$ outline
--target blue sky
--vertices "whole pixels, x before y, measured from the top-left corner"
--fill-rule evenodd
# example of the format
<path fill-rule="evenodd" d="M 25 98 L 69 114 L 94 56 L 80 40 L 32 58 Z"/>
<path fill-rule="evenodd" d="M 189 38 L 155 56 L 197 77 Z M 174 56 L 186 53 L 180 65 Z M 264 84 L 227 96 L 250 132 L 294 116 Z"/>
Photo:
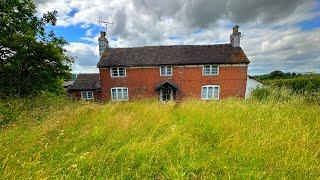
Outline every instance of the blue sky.
<path fill-rule="evenodd" d="M 53 30 L 59 36 L 63 37 L 70 43 L 66 48 L 69 54 L 75 56 L 77 60 L 73 67 L 74 73 L 98 72 L 96 65 L 99 59 L 98 55 L 97 40 L 100 31 L 104 27 L 99 25 L 98 20 L 100 18 L 115 23 L 108 27 L 108 37 L 111 47 L 127 47 L 157 45 L 196 44 L 215 44 L 228 43 L 233 24 L 239 24 L 242 33 L 241 46 L 251 61 L 249 68 L 249 75 L 261 74 L 276 70 L 303 72 L 320 72 L 320 1 L 311 0 L 255 1 L 229 0 L 227 4 L 225 0 L 192 0 L 188 1 L 172 0 L 157 1 L 153 0 L 142 1 L 124 0 L 93 0 L 89 1 L 67 0 L 37 0 L 36 4 L 39 15 L 48 11 L 57 10 L 59 14 L 57 27 L 48 26 L 47 30 Z"/>

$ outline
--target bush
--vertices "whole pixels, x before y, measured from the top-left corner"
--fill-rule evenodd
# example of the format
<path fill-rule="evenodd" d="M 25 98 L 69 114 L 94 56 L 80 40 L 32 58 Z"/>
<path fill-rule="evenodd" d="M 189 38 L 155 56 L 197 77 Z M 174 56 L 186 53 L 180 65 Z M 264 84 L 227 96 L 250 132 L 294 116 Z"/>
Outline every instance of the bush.
<path fill-rule="evenodd" d="M 304 94 L 306 92 L 311 93 L 320 91 L 320 76 L 319 76 L 313 75 L 315 76 L 306 76 L 297 78 L 289 79 L 281 79 L 269 80 L 265 82 L 268 84 L 277 87 L 282 88 L 284 87 L 290 89 L 296 93 L 300 93 Z"/>

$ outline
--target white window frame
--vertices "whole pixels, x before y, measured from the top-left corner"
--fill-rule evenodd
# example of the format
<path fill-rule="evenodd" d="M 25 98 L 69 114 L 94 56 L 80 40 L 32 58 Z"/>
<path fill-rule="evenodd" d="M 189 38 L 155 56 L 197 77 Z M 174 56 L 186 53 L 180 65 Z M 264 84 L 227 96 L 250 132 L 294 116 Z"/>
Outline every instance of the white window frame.
<path fill-rule="evenodd" d="M 160 66 L 159 68 L 160 72 L 160 76 L 167 77 L 169 77 L 173 75 L 173 70 L 172 66 L 165 65 L 167 66 Z M 170 67 L 171 72 L 170 70 L 171 74 L 168 74 L 167 71 Z M 165 74 L 162 74 L 162 73 L 161 69 L 164 68 Z"/>
<path fill-rule="evenodd" d="M 202 75 L 205 76 L 215 76 L 219 75 L 219 65 L 203 65 L 202 71 Z M 210 74 L 205 74 L 205 66 L 210 66 Z M 217 73 L 216 74 L 212 74 L 212 71 L 213 67 L 217 67 Z"/>
<path fill-rule="evenodd" d="M 84 100 L 93 100 L 94 99 L 94 95 L 93 91 L 81 91 L 81 98 Z M 91 93 L 92 94 L 92 98 L 88 98 L 88 94 Z M 85 97 L 84 95 L 85 93 Z"/>
<path fill-rule="evenodd" d="M 202 86 L 201 89 L 201 99 L 204 100 L 219 100 L 220 98 L 220 85 L 204 85 L 206 86 Z M 213 98 L 207 98 L 209 97 L 203 98 L 203 92 L 204 94 L 203 89 L 205 88 L 209 88 L 212 87 L 213 89 L 212 94 L 213 92 L 212 97 Z M 214 90 L 217 86 L 218 88 L 218 94 L 217 96 L 219 97 L 215 98 L 214 95 Z"/>
<path fill-rule="evenodd" d="M 114 87 L 110 89 L 111 95 L 111 100 L 114 101 L 128 101 L 129 99 L 129 91 L 127 87 Z M 116 96 L 118 96 L 118 90 L 121 90 L 122 92 L 122 99 L 117 99 L 119 98 L 114 99 L 113 96 L 112 91 L 115 90 L 116 90 Z M 123 99 L 123 90 L 126 89 L 127 91 L 127 99 Z"/>
<path fill-rule="evenodd" d="M 119 78 L 126 77 L 126 68 L 124 67 L 111 67 L 110 70 L 110 77 L 115 78 Z M 120 74 L 119 71 L 120 73 L 120 68 L 123 68 L 124 70 L 124 75 L 122 76 L 118 75 Z M 113 74 L 113 69 L 116 69 L 117 73 L 117 74 L 115 77 Z"/>
<path fill-rule="evenodd" d="M 160 89 L 159 98 L 161 102 L 165 102 L 163 99 L 163 90 L 165 89 Z M 170 101 L 173 101 L 174 97 L 174 90 L 173 89 L 169 90 L 171 91 L 170 94 Z"/>

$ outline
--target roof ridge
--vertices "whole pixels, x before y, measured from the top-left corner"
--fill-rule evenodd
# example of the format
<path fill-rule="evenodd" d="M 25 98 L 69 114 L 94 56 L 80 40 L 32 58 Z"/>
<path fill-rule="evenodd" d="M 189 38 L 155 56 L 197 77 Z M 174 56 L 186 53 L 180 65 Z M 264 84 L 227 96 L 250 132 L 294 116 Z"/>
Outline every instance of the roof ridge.
<path fill-rule="evenodd" d="M 199 47 L 204 46 L 202 47 L 209 46 L 225 46 L 230 45 L 231 47 L 231 44 L 230 43 L 227 43 L 223 44 L 209 44 L 193 45 L 187 45 L 189 44 L 185 45 L 155 45 L 145 46 L 129 47 L 112 47 L 109 49 L 129 49 L 142 48 L 146 48 L 161 47 Z"/>
<path fill-rule="evenodd" d="M 99 75 L 99 73 L 80 73 L 77 75 Z"/>
<path fill-rule="evenodd" d="M 210 45 L 181 45 L 159 46 L 145 46 L 141 47 L 121 48 L 110 48 L 107 56 L 102 56 L 98 64 L 97 63 L 98 68 L 106 67 L 133 66 L 142 66 L 175 65 L 187 65 L 210 64 L 238 64 L 240 63 L 249 64 L 250 62 L 241 47 L 234 47 L 230 44 L 212 44 Z"/>

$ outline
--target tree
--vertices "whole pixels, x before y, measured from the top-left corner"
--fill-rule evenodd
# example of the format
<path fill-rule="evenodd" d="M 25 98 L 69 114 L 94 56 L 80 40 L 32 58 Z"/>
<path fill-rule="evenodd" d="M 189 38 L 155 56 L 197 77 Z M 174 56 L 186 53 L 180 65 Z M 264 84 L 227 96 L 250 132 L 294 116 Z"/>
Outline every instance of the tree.
<path fill-rule="evenodd" d="M 285 75 L 285 73 L 279 70 L 277 70 L 270 73 L 270 78 L 272 79 L 283 78 Z"/>
<path fill-rule="evenodd" d="M 73 58 L 67 55 L 64 46 L 68 43 L 62 38 L 57 38 L 53 31 L 46 32 L 45 28 L 46 24 L 55 25 L 57 12 L 56 11 L 45 13 L 42 18 L 36 16 L 36 9 L 32 0 L 0 0 L 1 5 L 0 8 L 0 96 L 16 96 L 21 97 L 36 94 L 42 91 L 59 92 L 62 88 L 62 80 L 70 75 L 71 65 L 73 62 Z"/>

